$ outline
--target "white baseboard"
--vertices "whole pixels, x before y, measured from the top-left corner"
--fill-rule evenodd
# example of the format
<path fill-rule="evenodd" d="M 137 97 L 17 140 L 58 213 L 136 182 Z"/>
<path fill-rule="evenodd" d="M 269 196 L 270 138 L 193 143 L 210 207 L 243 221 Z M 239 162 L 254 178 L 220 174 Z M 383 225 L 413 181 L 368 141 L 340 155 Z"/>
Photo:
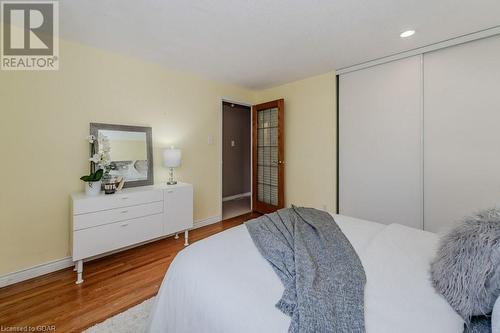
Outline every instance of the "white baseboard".
<path fill-rule="evenodd" d="M 7 274 L 0 277 L 0 288 L 16 283 L 50 273 L 73 266 L 73 262 L 71 257 L 66 257 L 61 259 L 41 264 L 25 269 Z"/>
<path fill-rule="evenodd" d="M 71 257 L 67 257 L 42 264 L 0 276 L 0 288 L 13 284 L 37 277 L 73 266 L 74 264 Z M 195 221 L 192 229 L 196 229 L 205 226 L 213 224 L 221 221 L 222 217 L 219 215 L 196 221 Z M 157 240 L 159 239 L 155 239 L 143 243 L 132 246 L 130 248 Z M 110 255 L 112 253 L 107 253 L 101 256 Z M 116 251 L 117 252 L 125 250 L 124 248 Z M 90 258 L 90 260 L 95 259 L 98 257 Z"/>
<path fill-rule="evenodd" d="M 222 221 L 222 217 L 220 214 L 219 216 L 215 216 L 204 219 L 199 220 L 195 221 L 192 229 L 196 229 L 201 227 L 213 224 Z"/>
<path fill-rule="evenodd" d="M 246 192 L 248 193 L 242 193 L 230 196 L 225 197 L 224 196 L 222 200 L 223 202 L 232 200 L 240 198 L 247 197 L 251 196 L 251 192 Z"/>

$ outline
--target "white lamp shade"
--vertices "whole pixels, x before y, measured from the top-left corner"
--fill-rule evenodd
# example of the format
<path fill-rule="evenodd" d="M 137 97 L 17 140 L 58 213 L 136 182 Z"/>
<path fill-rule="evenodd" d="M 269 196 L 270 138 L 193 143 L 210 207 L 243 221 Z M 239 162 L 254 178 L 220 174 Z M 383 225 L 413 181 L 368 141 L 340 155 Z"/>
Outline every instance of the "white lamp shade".
<path fill-rule="evenodd" d="M 179 149 L 164 149 L 163 152 L 163 163 L 164 167 L 171 168 L 179 167 L 181 164 L 181 150 Z"/>

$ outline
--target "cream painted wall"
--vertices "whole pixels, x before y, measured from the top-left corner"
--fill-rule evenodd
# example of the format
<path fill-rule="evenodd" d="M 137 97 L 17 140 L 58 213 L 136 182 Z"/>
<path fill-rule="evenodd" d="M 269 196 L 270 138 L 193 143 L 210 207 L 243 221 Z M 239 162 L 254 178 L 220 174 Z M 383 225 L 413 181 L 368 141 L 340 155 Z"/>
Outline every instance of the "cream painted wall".
<path fill-rule="evenodd" d="M 257 103 L 284 98 L 285 102 L 285 200 L 287 206 L 292 204 L 313 207 L 334 212 L 336 211 L 336 80 L 334 71 L 326 74 L 313 77 L 257 92 L 256 99 Z"/>
<path fill-rule="evenodd" d="M 174 145 L 183 149 L 183 162 L 177 173 L 179 179 L 195 184 L 194 219 L 198 220 L 220 215 L 221 185 L 220 152 L 221 98 L 253 103 L 285 97 L 286 148 L 286 203 L 335 210 L 335 73 L 330 73 L 258 92 L 208 80 L 192 75 L 169 70 L 154 64 L 67 41 L 60 41 L 60 70 L 52 72 L 12 72 L 0 71 L 0 172 L 2 176 L 0 196 L 0 275 L 69 256 L 70 193 L 83 190 L 83 184 L 78 178 L 88 172 L 87 156 L 89 147 L 85 139 L 88 134 L 90 122 L 151 126 L 153 130 L 155 183 L 167 180 L 167 171 L 161 166 L 161 148 Z M 208 146 L 207 139 L 213 136 L 213 144 Z"/>
<path fill-rule="evenodd" d="M 89 147 L 85 139 L 89 131 L 89 122 L 96 122 L 148 126 L 153 127 L 155 182 L 167 180 L 167 172 L 161 165 L 160 148 L 176 145 L 183 149 L 183 163 L 177 174 L 178 178 L 194 184 L 195 191 L 194 206 L 194 219 L 201 219 L 220 215 L 220 155 L 219 132 L 222 97 L 245 101 L 252 101 L 254 92 L 240 88 L 165 69 L 156 65 L 82 45 L 60 41 L 60 70 L 48 72 L 0 72 L 0 175 L 0 275 L 69 256 L 70 193 L 83 190 L 83 184 L 78 178 L 88 172 L 87 158 Z M 212 145 L 207 144 L 208 135 L 215 139 Z"/>

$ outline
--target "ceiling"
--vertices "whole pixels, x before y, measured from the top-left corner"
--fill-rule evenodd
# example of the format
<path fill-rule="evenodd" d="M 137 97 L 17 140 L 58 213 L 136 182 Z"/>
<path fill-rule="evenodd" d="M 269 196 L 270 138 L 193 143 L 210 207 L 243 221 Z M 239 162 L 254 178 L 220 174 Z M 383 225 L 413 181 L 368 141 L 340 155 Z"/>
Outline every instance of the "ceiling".
<path fill-rule="evenodd" d="M 496 0 L 144 0 L 65 0 L 60 2 L 60 36 L 64 38 L 155 62 L 169 68 L 188 72 L 254 89 L 261 89 L 352 65 L 500 25 L 500 1 Z M 402 40 L 398 34 L 410 28 L 418 32 L 412 37 Z"/>

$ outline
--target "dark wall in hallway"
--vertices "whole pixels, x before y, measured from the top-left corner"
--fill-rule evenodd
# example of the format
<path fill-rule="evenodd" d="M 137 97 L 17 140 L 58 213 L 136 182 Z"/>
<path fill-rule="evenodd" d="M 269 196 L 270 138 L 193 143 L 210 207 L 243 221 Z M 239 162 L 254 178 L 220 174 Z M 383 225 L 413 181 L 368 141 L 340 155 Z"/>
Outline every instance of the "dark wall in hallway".
<path fill-rule="evenodd" d="M 250 107 L 223 102 L 223 197 L 225 197 L 250 192 L 251 168 L 251 112 Z M 232 141 L 234 141 L 234 146 L 231 145 Z"/>

